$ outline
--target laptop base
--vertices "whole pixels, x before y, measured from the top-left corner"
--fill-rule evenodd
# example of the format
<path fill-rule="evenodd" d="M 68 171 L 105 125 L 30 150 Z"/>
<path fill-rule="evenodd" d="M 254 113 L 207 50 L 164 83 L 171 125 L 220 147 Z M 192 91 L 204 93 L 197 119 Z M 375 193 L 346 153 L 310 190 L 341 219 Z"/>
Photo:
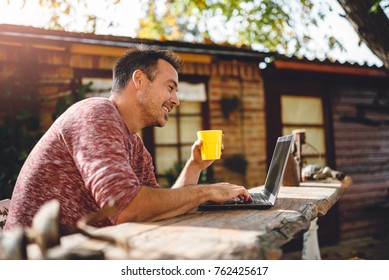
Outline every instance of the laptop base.
<path fill-rule="evenodd" d="M 223 210 L 242 209 L 268 209 L 272 207 L 272 204 L 266 204 L 244 203 L 213 203 L 209 202 L 211 203 L 205 203 L 199 206 L 198 210 L 202 211 L 215 210 Z"/>

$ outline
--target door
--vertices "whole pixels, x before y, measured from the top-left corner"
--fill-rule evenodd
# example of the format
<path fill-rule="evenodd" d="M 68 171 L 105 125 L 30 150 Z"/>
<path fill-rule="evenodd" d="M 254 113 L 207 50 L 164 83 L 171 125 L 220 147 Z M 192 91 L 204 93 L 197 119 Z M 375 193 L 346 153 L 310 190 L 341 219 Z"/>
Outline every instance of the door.
<path fill-rule="evenodd" d="M 324 167 L 329 166 L 335 169 L 334 162 L 334 146 L 331 107 L 331 88 L 328 82 L 319 77 L 315 77 L 314 74 L 278 73 L 273 72 L 264 75 L 265 79 L 264 83 L 265 87 L 266 112 L 267 134 L 267 157 L 269 162 L 274 144 L 278 136 L 287 134 L 291 134 L 294 130 L 301 129 L 305 131 L 306 137 L 306 143 L 302 145 L 302 151 L 304 166 L 312 164 Z M 319 219 L 319 242 L 322 244 L 332 244 L 338 241 L 339 237 L 338 208 L 336 204 L 325 217 Z"/>

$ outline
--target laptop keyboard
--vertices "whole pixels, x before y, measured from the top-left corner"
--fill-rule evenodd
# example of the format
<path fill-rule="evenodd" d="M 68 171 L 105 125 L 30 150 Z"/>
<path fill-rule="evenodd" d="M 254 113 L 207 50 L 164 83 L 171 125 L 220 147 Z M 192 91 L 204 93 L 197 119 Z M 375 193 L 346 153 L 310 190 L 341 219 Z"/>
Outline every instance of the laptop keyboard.
<path fill-rule="evenodd" d="M 245 201 L 238 198 L 235 198 L 229 201 L 224 203 L 225 204 L 249 204 L 253 203 L 264 202 L 266 201 L 263 197 L 261 193 L 250 193 L 251 197 L 252 197 L 253 201 Z"/>
<path fill-rule="evenodd" d="M 250 194 L 253 199 L 253 202 L 256 203 L 262 201 L 266 201 L 261 193 L 252 193 Z"/>

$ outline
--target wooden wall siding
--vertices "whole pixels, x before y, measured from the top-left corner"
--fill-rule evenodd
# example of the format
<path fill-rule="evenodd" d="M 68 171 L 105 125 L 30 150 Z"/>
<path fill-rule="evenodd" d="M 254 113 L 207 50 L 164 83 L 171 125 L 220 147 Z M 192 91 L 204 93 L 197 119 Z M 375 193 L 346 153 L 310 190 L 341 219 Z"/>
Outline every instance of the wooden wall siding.
<path fill-rule="evenodd" d="M 340 238 L 343 240 L 351 238 L 358 238 L 384 234 L 389 232 L 389 218 L 388 208 L 382 207 L 389 202 L 389 127 L 388 123 L 375 126 L 359 122 L 354 118 L 357 114 L 357 108 L 360 104 L 371 105 L 375 101 L 382 105 L 377 108 L 383 108 L 383 104 L 389 105 L 388 100 L 376 100 L 378 96 L 389 96 L 389 89 L 386 90 L 386 95 L 382 92 L 369 89 L 347 89 L 340 89 L 333 103 L 334 128 L 336 159 L 336 168 L 352 176 L 353 183 L 341 199 L 339 204 Z M 374 121 L 384 122 L 389 120 L 389 109 L 376 112 L 372 111 L 364 115 Z"/>
<path fill-rule="evenodd" d="M 245 177 L 233 172 L 227 172 L 222 160 L 215 162 L 214 169 L 216 179 L 229 182 L 243 184 L 250 187 L 263 183 L 266 172 L 266 154 L 264 102 L 264 95 L 263 84 L 257 63 L 232 60 L 222 60 L 212 56 L 208 63 L 201 61 L 196 62 L 186 61 L 181 73 L 186 75 L 203 76 L 209 76 L 208 86 L 210 117 L 210 129 L 222 129 L 225 134 L 224 142 L 225 146 L 223 157 L 234 154 L 244 154 L 249 162 L 247 173 Z M 71 91 L 71 84 L 75 77 L 75 69 L 81 69 L 110 70 L 118 57 L 117 51 L 111 55 L 106 54 L 99 56 L 85 52 L 71 53 L 72 47 L 62 50 L 36 49 L 27 44 L 22 47 L 9 47 L 0 49 L 0 62 L 2 66 L 1 73 L 5 74 L 6 65 L 10 62 L 23 63 L 23 57 L 28 53 L 29 59 L 36 67 L 36 71 L 40 71 L 40 94 L 43 96 L 41 118 L 42 129 L 47 129 L 52 123 L 51 115 L 55 111 L 56 99 L 60 96 L 67 94 Z M 243 104 L 241 111 L 233 114 L 230 119 L 224 119 L 221 111 L 220 100 L 222 96 L 242 96 Z M 9 72 L 14 71 L 10 67 Z"/>
<path fill-rule="evenodd" d="M 232 61 L 215 61 L 210 64 L 199 63 L 187 62 L 184 63 L 181 73 L 191 75 L 203 75 L 219 77 L 240 77 L 245 80 L 249 80 L 260 81 L 260 75 L 258 65 L 255 63 L 242 62 Z M 258 85 L 256 87 L 258 90 Z"/>
<path fill-rule="evenodd" d="M 0 45 L 0 61 L 4 61 L 13 62 L 17 61 L 18 56 L 18 52 L 17 50 L 18 49 L 12 48 L 9 46 Z"/>
<path fill-rule="evenodd" d="M 111 70 L 118 57 L 114 56 L 101 56 L 101 57 L 89 55 L 82 55 L 75 54 L 71 55 L 69 66 L 70 66 L 74 68 L 95 69 L 104 69 Z"/>
<path fill-rule="evenodd" d="M 60 52 L 54 52 L 40 51 L 37 56 L 36 60 L 38 63 L 54 65 L 69 65 L 69 61 L 70 57 L 68 54 L 64 54 Z"/>

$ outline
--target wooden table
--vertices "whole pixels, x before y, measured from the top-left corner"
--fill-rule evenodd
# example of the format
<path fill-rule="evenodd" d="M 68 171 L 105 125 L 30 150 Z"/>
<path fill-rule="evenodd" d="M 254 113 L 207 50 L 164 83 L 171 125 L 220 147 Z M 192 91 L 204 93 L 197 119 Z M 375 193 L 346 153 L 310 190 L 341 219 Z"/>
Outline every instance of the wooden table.
<path fill-rule="evenodd" d="M 351 183 L 351 179 L 347 177 L 341 182 L 332 180 L 328 181 L 303 182 L 297 187 L 281 187 L 278 198 L 274 207 L 268 210 L 244 210 L 196 211 L 177 217 L 151 223 L 128 223 L 97 229 L 95 233 L 112 236 L 131 247 L 128 251 L 119 246 L 114 245 L 104 241 L 89 239 L 79 233 L 61 238 L 61 246 L 68 248 L 83 248 L 103 251 L 107 259 L 224 259 L 279 259 L 282 254 L 281 246 L 307 231 L 313 219 L 325 215 L 332 206 L 338 201 L 342 194 Z M 255 192 L 260 190 L 264 187 L 256 187 L 248 191 Z"/>

